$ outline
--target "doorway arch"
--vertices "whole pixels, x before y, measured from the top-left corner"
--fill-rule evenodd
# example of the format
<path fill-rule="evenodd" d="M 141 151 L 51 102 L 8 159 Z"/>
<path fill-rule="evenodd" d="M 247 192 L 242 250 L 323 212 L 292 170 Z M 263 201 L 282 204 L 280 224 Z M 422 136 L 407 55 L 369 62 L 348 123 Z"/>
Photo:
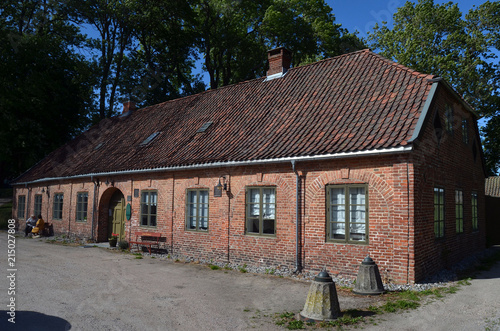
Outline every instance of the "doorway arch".
<path fill-rule="evenodd" d="M 124 195 L 120 190 L 114 187 L 110 187 L 105 190 L 101 196 L 99 204 L 99 209 L 97 240 L 99 242 L 106 242 L 112 233 L 119 233 L 119 240 L 125 240 L 125 213 L 126 205 Z"/>

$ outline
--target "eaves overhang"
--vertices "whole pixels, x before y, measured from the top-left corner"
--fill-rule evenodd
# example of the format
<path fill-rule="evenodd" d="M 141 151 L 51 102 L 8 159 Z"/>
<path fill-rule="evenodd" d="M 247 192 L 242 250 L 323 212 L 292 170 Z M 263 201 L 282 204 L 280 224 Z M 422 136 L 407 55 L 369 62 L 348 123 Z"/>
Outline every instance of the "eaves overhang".
<path fill-rule="evenodd" d="M 67 180 L 83 178 L 93 178 L 103 176 L 128 175 L 163 172 L 168 171 L 177 171 L 201 169 L 229 167 L 261 165 L 281 163 L 287 163 L 293 161 L 297 162 L 318 161 L 357 157 L 384 155 L 406 153 L 413 150 L 412 145 L 407 145 L 391 148 L 379 149 L 318 155 L 308 156 L 298 156 L 256 160 L 234 161 L 214 162 L 189 165 L 170 166 L 144 169 L 135 169 L 115 171 L 88 173 L 69 176 L 53 177 L 40 178 L 32 181 L 18 182 L 11 184 L 14 186 L 24 186 L 41 183 L 55 181 Z"/>

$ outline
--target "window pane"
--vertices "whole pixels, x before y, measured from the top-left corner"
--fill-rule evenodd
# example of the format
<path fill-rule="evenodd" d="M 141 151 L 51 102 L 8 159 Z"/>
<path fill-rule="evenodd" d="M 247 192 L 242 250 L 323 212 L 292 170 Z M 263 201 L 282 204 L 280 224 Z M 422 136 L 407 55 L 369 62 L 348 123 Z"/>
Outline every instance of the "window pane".
<path fill-rule="evenodd" d="M 207 218 L 203 217 L 205 218 L 200 218 L 200 229 L 203 230 L 207 230 L 208 228 L 208 218 Z"/>
<path fill-rule="evenodd" d="M 151 215 L 150 218 L 150 224 L 148 225 L 152 226 L 156 226 L 156 215 Z"/>
<path fill-rule="evenodd" d="M 274 234 L 274 219 L 265 219 L 267 220 L 263 220 L 263 233 L 268 234 Z"/>
<path fill-rule="evenodd" d="M 344 205 L 345 203 L 345 195 L 344 188 L 332 188 L 331 191 L 330 195 L 331 197 L 331 203 L 332 205 L 336 204 L 340 204 Z"/>
<path fill-rule="evenodd" d="M 141 225 L 146 226 L 148 225 L 148 219 L 147 215 L 142 215 L 141 220 Z"/>
<path fill-rule="evenodd" d="M 258 189 L 251 189 L 250 192 L 250 202 L 253 203 L 259 203 L 260 201 L 260 190 Z"/>
<path fill-rule="evenodd" d="M 331 232 L 331 238 L 334 239 L 345 239 L 345 223 L 331 223 L 330 234 Z"/>
<path fill-rule="evenodd" d="M 331 216 L 331 221 L 336 222 L 345 222 L 345 206 L 343 205 L 339 205 L 337 206 L 332 206 L 331 209 L 331 213 L 330 218 Z"/>
<path fill-rule="evenodd" d="M 208 204 L 208 191 L 199 191 L 199 195 L 200 197 L 199 202 L 204 204 Z"/>
<path fill-rule="evenodd" d="M 259 233 L 259 220 L 257 219 L 249 219 L 247 222 L 247 231 L 253 233 Z"/>
<path fill-rule="evenodd" d="M 188 203 L 196 203 L 197 201 L 197 196 L 196 191 L 188 191 Z"/>
<path fill-rule="evenodd" d="M 188 228 L 191 229 L 196 229 L 196 218 L 194 217 L 189 217 L 188 220 Z"/>

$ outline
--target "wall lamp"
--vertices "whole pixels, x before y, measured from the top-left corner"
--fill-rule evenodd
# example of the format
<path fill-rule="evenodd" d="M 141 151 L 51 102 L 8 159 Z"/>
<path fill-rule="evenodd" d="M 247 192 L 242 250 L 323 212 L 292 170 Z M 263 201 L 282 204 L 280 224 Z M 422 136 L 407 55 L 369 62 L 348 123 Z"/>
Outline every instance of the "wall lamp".
<path fill-rule="evenodd" d="M 216 189 L 227 191 L 227 187 L 226 178 L 225 176 L 221 176 L 220 178 L 219 176 L 219 180 L 218 183 L 216 187 L 218 188 Z M 221 177 L 222 179 L 222 184 L 221 181 Z"/>

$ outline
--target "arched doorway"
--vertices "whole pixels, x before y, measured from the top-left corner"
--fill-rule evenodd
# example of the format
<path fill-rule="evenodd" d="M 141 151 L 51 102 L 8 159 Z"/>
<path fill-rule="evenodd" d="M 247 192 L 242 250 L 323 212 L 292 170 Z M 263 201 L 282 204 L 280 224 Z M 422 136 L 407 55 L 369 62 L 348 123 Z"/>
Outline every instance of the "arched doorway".
<path fill-rule="evenodd" d="M 120 190 L 117 190 L 112 196 L 109 203 L 109 208 L 108 231 L 108 238 L 111 237 L 111 233 L 118 234 L 118 240 L 120 241 L 125 239 L 125 213 L 126 205 L 124 196 Z"/>

